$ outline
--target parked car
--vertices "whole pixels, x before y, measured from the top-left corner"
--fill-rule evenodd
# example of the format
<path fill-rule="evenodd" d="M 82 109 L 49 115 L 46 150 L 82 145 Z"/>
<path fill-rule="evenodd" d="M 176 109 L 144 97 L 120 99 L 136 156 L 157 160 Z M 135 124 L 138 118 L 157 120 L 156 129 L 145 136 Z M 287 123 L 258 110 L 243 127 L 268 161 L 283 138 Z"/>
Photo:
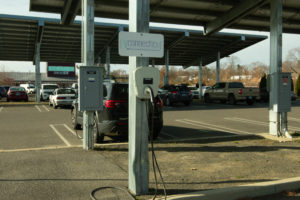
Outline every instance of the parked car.
<path fill-rule="evenodd" d="M 189 89 L 192 93 L 192 98 L 195 99 L 199 99 L 199 88 L 191 86 L 188 86 Z"/>
<path fill-rule="evenodd" d="M 209 89 L 211 89 L 211 86 L 202 86 L 202 96 L 204 96 L 206 91 Z"/>
<path fill-rule="evenodd" d="M 7 102 L 16 100 L 17 101 L 21 100 L 28 101 L 28 96 L 26 91 L 25 88 L 21 87 L 13 86 L 14 87 L 10 87 L 7 94 Z"/>
<path fill-rule="evenodd" d="M 0 86 L 0 97 L 6 97 L 7 95 L 7 91 L 4 86 Z"/>
<path fill-rule="evenodd" d="M 99 143 L 103 141 L 104 135 L 112 135 L 122 137 L 128 137 L 128 83 L 117 83 L 113 81 L 105 81 L 103 84 L 103 97 L 104 95 L 103 103 L 104 107 L 102 111 L 98 111 L 94 113 L 94 126 L 95 142 Z M 154 125 L 154 129 L 153 138 L 157 138 L 163 126 L 163 119 L 162 100 L 157 96 L 155 99 Z M 72 118 L 73 128 L 78 129 L 82 126 L 83 122 L 83 113 L 78 110 L 78 98 L 73 103 L 73 107 L 71 112 Z M 152 106 L 149 102 L 149 128 L 152 123 Z"/>
<path fill-rule="evenodd" d="M 44 83 L 46 84 L 42 84 L 41 87 L 40 94 L 40 98 L 43 102 L 43 100 L 48 100 L 50 95 L 53 94 L 53 91 L 58 88 L 60 87 L 56 84 Z"/>
<path fill-rule="evenodd" d="M 28 83 L 26 84 L 20 84 L 20 87 L 24 87 L 27 93 L 30 94 L 35 93 L 35 86 L 32 84 Z"/>
<path fill-rule="evenodd" d="M 78 93 L 78 83 L 73 83 L 71 87 L 76 93 L 77 95 Z"/>
<path fill-rule="evenodd" d="M 54 109 L 58 108 L 56 107 L 68 106 L 72 106 L 72 103 L 76 97 L 76 94 L 74 90 L 70 88 L 59 88 L 54 90 L 53 95 L 52 93 L 49 97 L 49 106 L 53 106 Z"/>
<path fill-rule="evenodd" d="M 192 99 L 192 93 L 186 85 L 166 85 L 159 90 L 159 95 L 162 100 L 163 98 L 163 101 L 164 105 L 168 106 L 172 106 L 175 103 L 185 103 L 183 104 L 188 105 L 191 103 Z"/>
<path fill-rule="evenodd" d="M 253 104 L 258 97 L 259 93 L 259 89 L 257 88 L 248 88 L 244 87 L 243 83 L 239 82 L 222 82 L 215 84 L 211 89 L 207 89 L 205 93 L 204 98 L 205 102 L 209 102 L 217 100 L 222 102 L 224 103 L 228 101 L 232 105 L 239 101 L 246 101 L 248 105 L 253 105 Z"/>

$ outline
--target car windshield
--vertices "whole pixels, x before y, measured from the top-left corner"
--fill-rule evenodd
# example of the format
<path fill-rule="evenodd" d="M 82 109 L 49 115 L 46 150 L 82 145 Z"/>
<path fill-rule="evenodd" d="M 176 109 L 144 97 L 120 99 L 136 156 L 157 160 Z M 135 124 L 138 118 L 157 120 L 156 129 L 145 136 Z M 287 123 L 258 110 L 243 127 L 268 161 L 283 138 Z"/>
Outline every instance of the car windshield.
<path fill-rule="evenodd" d="M 10 91 L 25 91 L 25 88 L 21 87 L 10 87 Z"/>
<path fill-rule="evenodd" d="M 56 85 L 44 85 L 43 88 L 46 89 L 55 89 L 59 87 Z"/>
<path fill-rule="evenodd" d="M 197 90 L 197 88 L 195 87 L 189 87 L 190 90 Z"/>
<path fill-rule="evenodd" d="M 34 85 L 29 85 L 29 88 L 35 88 Z"/>
<path fill-rule="evenodd" d="M 117 84 L 113 86 L 112 99 L 124 100 L 128 100 L 128 85 L 126 84 Z"/>
<path fill-rule="evenodd" d="M 59 89 L 57 92 L 57 94 L 76 94 L 74 90 L 72 89 Z"/>

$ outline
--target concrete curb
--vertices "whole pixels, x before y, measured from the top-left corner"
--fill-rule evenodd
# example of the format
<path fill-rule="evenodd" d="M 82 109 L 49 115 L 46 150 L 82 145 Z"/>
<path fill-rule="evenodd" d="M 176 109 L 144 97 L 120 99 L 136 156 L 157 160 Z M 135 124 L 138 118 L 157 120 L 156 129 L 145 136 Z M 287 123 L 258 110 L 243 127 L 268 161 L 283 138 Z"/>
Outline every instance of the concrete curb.
<path fill-rule="evenodd" d="M 251 198 L 274 194 L 282 192 L 286 190 L 295 190 L 300 188 L 300 177 L 295 177 L 297 178 L 292 178 L 273 181 L 264 182 L 234 187 L 224 188 L 213 190 L 195 192 L 181 195 L 176 195 L 168 196 L 168 200 L 216 200 L 220 199 L 225 200 L 236 200 L 244 198 Z"/>

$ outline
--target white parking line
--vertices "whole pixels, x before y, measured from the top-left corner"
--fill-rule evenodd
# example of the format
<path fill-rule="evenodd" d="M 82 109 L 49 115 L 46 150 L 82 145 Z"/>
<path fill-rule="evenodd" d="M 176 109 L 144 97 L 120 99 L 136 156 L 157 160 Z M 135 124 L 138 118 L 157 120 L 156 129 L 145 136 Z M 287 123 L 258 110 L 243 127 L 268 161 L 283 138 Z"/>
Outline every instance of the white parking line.
<path fill-rule="evenodd" d="M 195 121 L 187 119 L 182 119 L 184 120 L 176 120 L 176 121 L 187 124 L 197 126 L 204 128 L 209 128 L 207 129 L 215 130 L 223 132 L 231 133 L 248 134 L 248 135 L 250 134 L 252 135 L 253 133 L 248 132 L 239 130 L 226 127 L 223 126 L 210 124 L 205 122 Z"/>
<path fill-rule="evenodd" d="M 82 147 L 82 145 L 74 145 L 72 146 L 56 146 L 44 147 L 32 148 L 16 149 L 4 150 L 0 150 L 0 153 L 18 152 L 33 151 L 46 150 L 61 149 L 71 148 Z"/>
<path fill-rule="evenodd" d="M 239 122 L 251 124 L 264 126 L 268 126 L 270 125 L 266 122 L 264 122 L 253 120 L 241 118 L 234 117 L 232 118 L 223 118 L 226 120 L 236 121 Z M 299 127 L 289 126 L 288 125 L 288 129 L 294 131 L 299 131 L 300 129 Z M 289 120 L 294 121 L 298 120 L 299 119 L 293 118 L 289 118 Z M 296 122 L 300 122 L 300 120 L 298 121 Z"/>
<path fill-rule="evenodd" d="M 69 127 L 65 124 L 62 125 L 68 130 L 75 136 L 76 136 L 76 132 Z"/>
<path fill-rule="evenodd" d="M 54 126 L 54 125 L 51 124 L 49 125 L 53 130 L 60 138 L 67 146 L 71 146 L 71 145 L 60 133 Z"/>
<path fill-rule="evenodd" d="M 44 105 L 43 104 L 43 108 L 47 111 L 49 112 L 50 110 Z"/>
<path fill-rule="evenodd" d="M 0 107 L 0 112 L 5 108 L 1 107 Z"/>
<path fill-rule="evenodd" d="M 35 104 L 36 109 L 40 112 L 42 112 L 40 108 L 36 105 Z"/>

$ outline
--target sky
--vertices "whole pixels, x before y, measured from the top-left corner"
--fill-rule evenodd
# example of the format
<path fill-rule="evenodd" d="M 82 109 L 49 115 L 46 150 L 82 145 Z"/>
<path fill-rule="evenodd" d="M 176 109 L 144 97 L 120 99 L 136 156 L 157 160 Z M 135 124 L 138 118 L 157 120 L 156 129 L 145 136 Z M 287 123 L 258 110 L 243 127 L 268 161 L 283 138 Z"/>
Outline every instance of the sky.
<path fill-rule="evenodd" d="M 249 65 L 255 62 L 260 62 L 266 65 L 269 65 L 270 59 L 270 52 L 269 48 L 270 46 L 269 33 L 265 32 L 249 31 L 244 31 L 228 29 L 225 29 L 221 32 L 227 32 L 240 33 L 262 35 L 268 36 L 268 39 L 254 45 L 231 55 L 238 57 L 239 65 Z M 35 12 L 29 12 L 29 0 L 0 0 L 0 13 L 3 14 L 24 15 L 29 16 L 47 17 L 60 18 L 60 15 L 54 14 L 43 13 Z M 0 71 L 11 71 L 22 72 L 20 71 L 29 72 L 34 72 L 35 68 L 32 62 L 22 62 L 0 61 Z M 283 34 L 282 49 L 283 47 L 283 55 L 282 53 L 283 60 L 285 60 L 289 50 L 300 47 L 300 35 L 292 34 Z M 111 22 L 116 23 L 126 23 L 126 20 L 114 20 L 99 18 L 95 18 L 95 21 Z M 202 27 L 189 26 L 175 25 L 170 26 L 176 28 L 181 28 L 203 30 Z M 111 68 L 112 70 L 117 69 L 127 69 L 127 65 L 112 65 Z M 42 61 L 41 66 L 41 72 L 46 72 L 46 63 Z M 160 26 L 165 27 L 170 25 L 166 24 L 150 23 L 150 25 Z M 228 60 L 225 58 L 221 60 L 221 65 Z M 215 67 L 215 63 L 208 65 L 211 67 Z M 76 21 L 81 18 L 76 17 Z"/>

